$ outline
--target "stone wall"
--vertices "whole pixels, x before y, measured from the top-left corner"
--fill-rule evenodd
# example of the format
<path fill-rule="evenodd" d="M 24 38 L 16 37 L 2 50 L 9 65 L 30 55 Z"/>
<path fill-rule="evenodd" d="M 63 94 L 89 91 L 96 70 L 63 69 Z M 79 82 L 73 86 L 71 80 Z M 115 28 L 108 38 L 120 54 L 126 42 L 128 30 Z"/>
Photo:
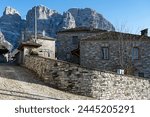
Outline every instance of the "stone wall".
<path fill-rule="evenodd" d="M 53 39 L 47 39 L 43 37 L 44 38 L 40 38 L 40 37 L 35 41 L 38 43 L 42 45 L 42 46 L 36 49 L 37 53 L 38 51 L 39 56 L 45 57 L 48 58 L 55 59 L 55 40 Z"/>
<path fill-rule="evenodd" d="M 78 48 L 79 44 L 81 39 L 86 37 L 98 34 L 104 31 L 95 31 L 97 32 L 93 31 L 73 31 L 71 32 L 62 32 L 57 34 L 57 42 L 56 40 L 57 48 L 57 58 L 60 60 L 66 61 L 74 63 L 79 64 L 80 62 L 79 58 L 74 55 L 71 54 L 71 50 L 72 51 Z M 75 44 L 74 42 L 73 44 L 73 37 L 76 36 L 78 37 Z"/>
<path fill-rule="evenodd" d="M 90 69 L 85 68 L 78 65 L 73 64 L 61 61 L 53 60 L 35 56 L 26 56 L 25 61 L 25 67 L 35 72 L 43 81 L 47 83 L 52 87 L 65 91 L 77 94 L 93 97 L 96 99 L 150 99 L 150 80 L 146 79 L 139 78 L 127 76 L 117 75 L 115 73 L 103 72 L 98 70 Z"/>
<path fill-rule="evenodd" d="M 120 49 L 120 43 L 119 39 L 110 39 L 112 38 L 105 39 L 101 39 L 100 36 L 97 40 L 93 38 L 90 40 L 84 40 L 80 42 L 80 65 L 84 66 L 84 67 L 100 69 L 100 70 L 104 70 L 116 72 L 122 64 L 123 69 L 125 69 L 126 73 L 131 74 L 129 75 L 134 75 L 138 76 L 141 72 L 146 78 L 150 78 L 150 39 L 140 39 L 136 38 L 136 39 L 127 38 L 122 41 L 122 49 Z M 102 57 L 102 47 L 108 47 L 109 51 L 109 59 L 105 60 Z M 135 47 L 139 49 L 139 59 L 133 60 L 132 55 L 133 54 L 132 49 Z"/>

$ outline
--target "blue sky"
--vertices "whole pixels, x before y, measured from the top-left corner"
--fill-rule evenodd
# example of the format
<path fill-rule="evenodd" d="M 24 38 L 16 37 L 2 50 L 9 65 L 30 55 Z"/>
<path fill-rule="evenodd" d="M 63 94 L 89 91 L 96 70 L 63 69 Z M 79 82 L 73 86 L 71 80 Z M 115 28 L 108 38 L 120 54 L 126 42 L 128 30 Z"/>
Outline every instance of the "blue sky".
<path fill-rule="evenodd" d="M 53 9 L 61 13 L 64 11 L 68 10 L 68 9 L 73 7 L 78 8 L 86 8 L 86 7 L 94 9 L 98 12 L 100 13 L 115 26 L 118 30 L 123 31 L 135 33 L 139 33 L 141 29 L 145 28 L 149 28 L 150 30 L 150 0 L 0 0 L 0 14 L 1 16 L 6 6 L 10 6 L 16 8 L 19 12 L 23 18 L 25 18 L 27 11 L 33 7 L 33 6 L 42 4 L 43 5 L 47 6 L 48 8 Z"/>

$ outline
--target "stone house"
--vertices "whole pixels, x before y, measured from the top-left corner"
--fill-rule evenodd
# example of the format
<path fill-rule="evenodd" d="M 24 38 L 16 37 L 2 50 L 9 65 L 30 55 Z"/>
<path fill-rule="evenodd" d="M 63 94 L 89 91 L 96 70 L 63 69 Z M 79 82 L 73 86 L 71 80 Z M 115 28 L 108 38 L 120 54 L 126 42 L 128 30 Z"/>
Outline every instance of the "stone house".
<path fill-rule="evenodd" d="M 36 40 L 35 41 L 34 36 L 29 36 L 29 37 L 25 39 L 23 37 L 23 41 L 21 42 L 19 47 L 18 48 L 20 51 L 15 54 L 15 58 L 17 63 L 22 64 L 20 63 L 24 63 L 24 57 L 27 55 L 32 54 L 47 58 L 55 59 L 55 39 L 45 36 L 38 35 Z"/>
<path fill-rule="evenodd" d="M 95 35 L 103 32 L 106 32 L 106 30 L 94 29 L 87 28 L 81 27 L 83 28 L 77 28 L 69 29 L 62 31 L 58 32 L 57 34 L 56 47 L 57 59 L 70 62 L 78 64 L 80 63 L 79 56 L 80 52 L 79 49 L 79 45 L 81 44 L 79 44 L 81 39 L 86 37 L 89 36 Z"/>
<path fill-rule="evenodd" d="M 147 31 L 142 31 L 141 35 L 137 35 L 124 33 L 116 32 L 110 32 L 108 31 L 103 33 L 85 38 L 80 41 L 80 64 L 85 67 L 91 68 L 95 68 L 97 69 L 111 71 L 116 72 L 118 68 L 119 69 L 124 69 L 126 74 L 136 75 L 137 76 L 146 77 L 150 78 L 150 37 L 147 36 Z"/>
<path fill-rule="evenodd" d="M 22 42 L 19 47 L 18 46 L 19 51 L 15 53 L 14 51 L 15 55 L 16 63 L 20 64 L 24 63 L 24 60 L 25 56 L 31 54 L 31 52 L 35 49 L 40 47 L 41 45 L 37 43 L 36 43 L 33 41 L 25 41 L 27 42 Z"/>
<path fill-rule="evenodd" d="M 36 39 L 36 43 L 40 44 L 41 46 L 38 48 L 37 48 L 36 52 L 37 51 L 39 56 L 45 57 L 48 58 L 55 59 L 55 39 L 50 37 L 44 36 L 38 36 L 37 41 Z"/>

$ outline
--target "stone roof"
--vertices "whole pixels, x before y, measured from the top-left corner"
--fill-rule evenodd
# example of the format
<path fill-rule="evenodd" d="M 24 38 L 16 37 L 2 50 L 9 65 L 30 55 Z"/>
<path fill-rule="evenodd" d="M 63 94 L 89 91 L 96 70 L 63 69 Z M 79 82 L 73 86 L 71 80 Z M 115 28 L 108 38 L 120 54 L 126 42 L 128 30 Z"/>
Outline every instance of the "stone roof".
<path fill-rule="evenodd" d="M 150 37 L 142 35 L 131 34 L 129 33 L 124 33 L 111 31 L 107 31 L 107 32 L 100 33 L 93 36 L 89 36 L 85 38 L 82 38 L 81 41 L 91 41 L 106 40 L 111 40 L 109 39 L 113 40 L 117 40 L 121 39 L 126 40 L 141 40 L 150 41 Z"/>
<path fill-rule="evenodd" d="M 107 32 L 107 30 L 96 29 L 94 28 L 81 27 L 77 27 L 77 28 L 68 29 L 57 32 L 58 33 L 65 33 L 72 32 L 70 33 L 77 32 L 86 32 L 92 33 L 96 32 L 94 33 L 101 32 Z"/>
<path fill-rule="evenodd" d="M 56 39 L 51 37 L 43 36 L 45 37 L 42 36 L 37 38 L 40 39 L 52 41 L 56 41 Z"/>
<path fill-rule="evenodd" d="M 56 39 L 51 37 L 39 35 L 38 34 L 37 39 L 40 39 L 52 41 L 55 41 Z M 33 34 L 30 38 L 30 40 L 34 39 L 35 36 Z"/>
<path fill-rule="evenodd" d="M 19 50 L 26 46 L 26 47 L 37 48 L 41 46 L 41 45 L 35 42 L 31 41 L 25 41 L 27 42 L 22 42 L 18 48 Z"/>
<path fill-rule="evenodd" d="M 45 40 L 56 41 L 56 39 L 52 37 L 46 36 L 47 35 L 43 36 L 43 34 L 38 33 L 37 35 L 37 39 L 41 39 Z M 33 33 L 27 32 L 24 34 L 24 41 L 30 40 L 34 40 L 35 36 Z"/>

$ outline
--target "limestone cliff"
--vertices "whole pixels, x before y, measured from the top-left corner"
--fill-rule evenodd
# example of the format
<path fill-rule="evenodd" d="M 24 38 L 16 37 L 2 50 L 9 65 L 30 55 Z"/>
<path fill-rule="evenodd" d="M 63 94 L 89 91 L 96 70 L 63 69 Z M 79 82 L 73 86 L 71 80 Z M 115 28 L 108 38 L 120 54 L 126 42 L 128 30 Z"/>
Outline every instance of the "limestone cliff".
<path fill-rule="evenodd" d="M 3 15 L 4 16 L 0 17 L 0 28 L 5 37 L 7 41 L 11 43 L 14 47 L 14 48 L 17 47 L 18 44 L 20 39 L 21 30 L 23 27 L 22 22 L 23 24 L 23 20 L 21 18 L 21 16 L 20 16 L 18 11 L 13 8 L 9 7 L 6 7 L 3 13 Z"/>
<path fill-rule="evenodd" d="M 61 30 L 73 28 L 78 27 L 87 27 L 100 29 L 111 30 L 115 30 L 114 26 L 108 21 L 100 14 L 96 12 L 96 11 L 89 8 L 82 9 L 76 8 L 72 8 L 62 14 L 61 14 L 54 10 L 52 10 L 42 5 L 38 5 L 40 6 L 36 6 L 37 22 L 37 27 L 38 33 L 42 33 L 44 29 L 44 32 L 45 30 L 47 36 L 55 37 L 57 32 Z M 21 31 L 25 31 L 28 33 L 34 33 L 35 15 L 35 7 L 34 7 L 27 12 L 26 18 L 24 21 L 21 17 L 18 11 L 15 9 L 11 7 L 6 7 L 4 11 L 2 16 L 0 18 L 0 28 L 6 39 L 6 40 L 12 44 L 14 48 L 16 48 L 21 40 Z"/>
<path fill-rule="evenodd" d="M 7 48 L 10 52 L 12 48 L 12 45 L 6 40 L 5 39 L 4 34 L 3 36 L 2 32 L 0 32 L 0 44 Z"/>

